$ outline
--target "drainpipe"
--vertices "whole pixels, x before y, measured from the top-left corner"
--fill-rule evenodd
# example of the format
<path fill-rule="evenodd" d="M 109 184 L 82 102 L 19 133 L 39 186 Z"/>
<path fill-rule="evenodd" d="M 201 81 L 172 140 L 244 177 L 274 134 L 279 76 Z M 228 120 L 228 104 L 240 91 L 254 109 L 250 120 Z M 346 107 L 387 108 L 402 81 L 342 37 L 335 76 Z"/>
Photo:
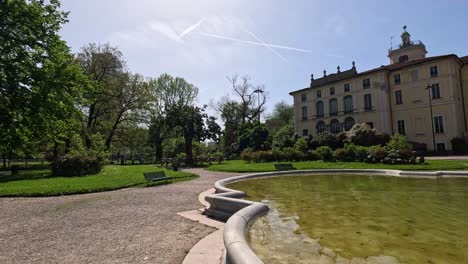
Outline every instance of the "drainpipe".
<path fill-rule="evenodd" d="M 462 99 L 462 110 L 464 119 L 463 123 L 464 123 L 464 133 L 466 136 L 467 130 L 466 111 L 465 106 L 465 101 L 463 89 L 462 69 L 464 66 L 463 61 L 462 64 L 460 68 L 459 69 L 459 75 Z"/>
<path fill-rule="evenodd" d="M 393 124 L 394 126 L 392 103 L 391 96 L 392 96 L 391 92 L 390 81 L 390 71 L 388 70 L 386 74 L 387 83 L 388 87 L 388 95 L 389 106 L 390 120 L 391 124 L 390 125 L 391 131 L 391 135 L 394 135 L 394 129 Z"/>

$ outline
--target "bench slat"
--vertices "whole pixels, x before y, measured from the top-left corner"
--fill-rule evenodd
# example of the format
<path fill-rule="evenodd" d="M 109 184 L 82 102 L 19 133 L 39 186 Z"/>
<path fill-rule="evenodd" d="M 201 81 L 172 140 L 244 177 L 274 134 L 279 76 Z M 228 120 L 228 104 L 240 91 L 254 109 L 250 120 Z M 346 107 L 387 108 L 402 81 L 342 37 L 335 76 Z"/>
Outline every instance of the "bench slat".
<path fill-rule="evenodd" d="M 156 172 L 149 172 L 143 173 L 144 176 L 147 181 L 153 181 L 168 180 L 174 178 L 166 175 L 164 171 L 158 171 Z"/>

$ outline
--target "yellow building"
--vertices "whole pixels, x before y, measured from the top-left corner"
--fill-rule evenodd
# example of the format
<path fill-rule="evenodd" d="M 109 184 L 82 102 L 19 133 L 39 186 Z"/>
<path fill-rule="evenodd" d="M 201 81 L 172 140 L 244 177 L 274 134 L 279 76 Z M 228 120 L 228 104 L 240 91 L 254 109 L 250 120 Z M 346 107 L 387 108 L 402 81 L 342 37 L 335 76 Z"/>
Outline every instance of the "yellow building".
<path fill-rule="evenodd" d="M 467 136 L 468 110 L 468 56 L 462 57 L 453 54 L 440 56 L 426 57 L 427 51 L 425 45 L 420 41 L 411 41 L 411 37 L 405 28 L 401 36 L 402 42 L 396 47 L 390 48 L 388 52 L 390 64 L 362 72 L 357 72 L 354 61 L 351 69 L 343 71 L 337 66 L 337 72 L 332 74 L 323 73 L 323 77 L 315 79 L 311 74 L 311 81 L 308 87 L 290 93 L 294 99 L 295 132 L 301 136 L 315 135 L 323 131 L 337 133 L 349 130 L 355 123 L 366 123 L 384 133 L 405 135 L 410 142 L 424 143 L 429 151 L 435 150 L 440 151 L 451 150 L 451 138 Z"/>

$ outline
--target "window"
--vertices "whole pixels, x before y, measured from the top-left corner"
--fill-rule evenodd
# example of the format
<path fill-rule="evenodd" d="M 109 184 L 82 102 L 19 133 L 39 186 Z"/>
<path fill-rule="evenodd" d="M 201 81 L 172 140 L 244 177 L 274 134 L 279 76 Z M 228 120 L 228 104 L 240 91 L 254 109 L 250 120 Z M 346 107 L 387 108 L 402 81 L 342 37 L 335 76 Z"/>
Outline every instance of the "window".
<path fill-rule="evenodd" d="M 334 87 L 331 87 L 330 90 L 330 95 L 334 95 L 335 94 L 335 90 Z"/>
<path fill-rule="evenodd" d="M 445 144 L 443 143 L 437 143 L 436 146 L 437 152 L 444 152 L 446 151 L 445 146 Z"/>
<path fill-rule="evenodd" d="M 401 84 L 401 81 L 400 74 L 395 74 L 394 77 L 394 84 L 397 85 Z"/>
<path fill-rule="evenodd" d="M 348 116 L 345 120 L 344 125 L 345 130 L 348 131 L 355 125 L 355 122 L 353 118 L 349 117 Z"/>
<path fill-rule="evenodd" d="M 372 99 L 371 94 L 367 94 L 365 95 L 364 96 L 364 110 L 367 111 L 372 111 Z"/>
<path fill-rule="evenodd" d="M 412 82 L 413 81 L 417 81 L 419 78 L 419 74 L 418 70 L 413 70 L 411 73 Z"/>
<path fill-rule="evenodd" d="M 338 113 L 338 105 L 336 97 L 335 99 L 331 99 L 329 102 L 329 114 L 332 115 L 337 115 Z"/>
<path fill-rule="evenodd" d="M 434 83 L 436 84 L 432 84 L 431 90 L 432 94 L 432 99 L 439 99 L 440 97 L 440 90 L 439 83 Z"/>
<path fill-rule="evenodd" d="M 349 92 L 350 90 L 350 84 L 349 83 L 345 83 L 344 86 L 344 92 Z"/>
<path fill-rule="evenodd" d="M 398 133 L 401 135 L 406 135 L 405 124 L 404 120 L 399 120 L 397 121 Z"/>
<path fill-rule="evenodd" d="M 320 98 L 321 96 L 321 90 L 317 90 L 316 94 L 317 98 Z"/>
<path fill-rule="evenodd" d="M 409 58 L 408 55 L 402 55 L 404 56 L 400 56 L 398 59 L 399 64 L 400 63 L 403 62 L 408 61 Z"/>
<path fill-rule="evenodd" d="M 326 131 L 326 126 L 324 121 L 319 121 L 317 124 L 317 133 L 321 133 L 325 131 Z"/>
<path fill-rule="evenodd" d="M 322 101 L 318 101 L 320 102 L 317 102 L 316 107 L 316 113 L 317 117 L 323 117 L 324 115 L 324 105 Z"/>
<path fill-rule="evenodd" d="M 307 119 L 307 106 L 302 106 L 302 119 L 305 120 Z"/>
<path fill-rule="evenodd" d="M 431 66 L 430 69 L 430 77 L 437 77 L 438 75 L 438 70 L 437 66 Z"/>
<path fill-rule="evenodd" d="M 341 127 L 339 121 L 337 119 L 333 119 L 330 123 L 331 131 L 331 133 L 336 134 L 341 132 Z"/>
<path fill-rule="evenodd" d="M 442 116 L 434 116 L 434 125 L 435 133 L 441 134 L 439 133 L 444 133 L 444 129 L 443 118 Z"/>
<path fill-rule="evenodd" d="M 363 80 L 363 89 L 367 89 L 370 88 L 370 79 L 368 78 L 364 79 Z"/>
<path fill-rule="evenodd" d="M 301 94 L 301 100 L 302 102 L 306 102 L 307 98 L 306 94 L 304 93 L 305 94 Z"/>
<path fill-rule="evenodd" d="M 302 136 L 305 137 L 309 135 L 307 128 L 306 130 L 305 128 L 302 132 Z"/>
<path fill-rule="evenodd" d="M 395 90 L 395 97 L 396 103 L 397 105 L 402 104 L 402 94 L 401 90 L 397 90 L 396 92 Z"/>
<path fill-rule="evenodd" d="M 350 95 L 346 96 L 345 96 L 343 100 L 344 100 L 344 112 L 347 113 L 353 112 L 353 105 L 352 96 Z"/>
<path fill-rule="evenodd" d="M 372 122 L 366 122 L 366 123 L 372 130 L 374 127 L 374 123 Z"/>

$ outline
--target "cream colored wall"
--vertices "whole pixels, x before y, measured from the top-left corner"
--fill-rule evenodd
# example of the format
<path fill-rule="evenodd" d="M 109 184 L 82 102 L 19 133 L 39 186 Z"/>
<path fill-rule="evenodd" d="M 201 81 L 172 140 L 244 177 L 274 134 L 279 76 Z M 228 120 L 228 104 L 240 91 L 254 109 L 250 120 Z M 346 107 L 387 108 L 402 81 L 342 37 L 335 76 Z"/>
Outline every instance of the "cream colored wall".
<path fill-rule="evenodd" d="M 429 95 L 426 88 L 428 84 L 439 83 L 441 99 L 432 99 L 433 111 L 433 116 L 443 116 L 445 133 L 436 136 L 436 143 L 445 143 L 447 151 L 451 149 L 451 145 L 450 140 L 455 137 L 462 136 L 465 130 L 463 120 L 462 99 L 458 71 L 459 65 L 453 57 L 443 60 L 431 63 L 419 65 L 399 71 L 391 72 L 390 77 L 391 97 L 393 112 L 393 124 L 395 133 L 398 133 L 397 120 L 405 120 L 405 129 L 408 140 L 416 142 L 425 143 L 430 150 L 433 150 L 432 131 L 429 103 Z M 395 91 L 402 90 L 403 104 L 396 106 Z M 430 78 L 430 67 L 435 65 L 438 67 L 438 77 Z M 419 74 L 419 78 L 416 82 L 411 79 L 411 72 L 418 69 Z M 401 77 L 401 85 L 395 85 L 393 76 L 399 73 Z"/>
<path fill-rule="evenodd" d="M 407 55 L 409 61 L 414 60 L 425 58 L 427 53 L 426 49 L 421 45 L 415 45 L 407 47 L 398 49 L 399 50 L 394 50 L 390 52 L 389 56 L 388 56 L 390 60 L 390 64 L 397 63 L 399 62 L 399 57 L 405 55 Z"/>
<path fill-rule="evenodd" d="M 391 133 L 391 128 L 390 117 L 386 79 L 386 71 L 380 71 L 338 82 L 310 89 L 294 94 L 294 108 L 296 125 L 295 132 L 301 136 L 304 129 L 308 129 L 309 134 L 315 135 L 318 121 L 323 120 L 328 126 L 332 119 L 337 119 L 342 124 L 347 117 L 352 117 L 356 123 L 360 123 L 373 122 L 376 129 L 387 133 Z M 353 104 L 354 112 L 350 114 L 344 114 L 344 97 L 350 95 L 353 97 Z M 374 111 L 364 112 L 364 94 L 371 93 Z M 338 101 L 338 108 L 339 114 L 335 116 L 329 116 L 329 101 L 335 97 Z M 316 103 L 320 100 L 324 102 L 324 110 L 325 117 L 321 118 L 316 118 Z M 302 106 L 308 106 L 308 120 L 302 120 Z M 371 88 L 367 89 L 363 89 L 362 82 L 366 78 L 370 78 L 371 82 Z M 350 92 L 344 92 L 344 83 L 350 83 Z M 330 87 L 335 87 L 335 95 L 330 95 L 329 91 Z M 306 102 L 301 102 L 301 96 L 304 92 L 307 97 Z M 321 90 L 321 98 L 316 97 L 317 90 Z"/>

